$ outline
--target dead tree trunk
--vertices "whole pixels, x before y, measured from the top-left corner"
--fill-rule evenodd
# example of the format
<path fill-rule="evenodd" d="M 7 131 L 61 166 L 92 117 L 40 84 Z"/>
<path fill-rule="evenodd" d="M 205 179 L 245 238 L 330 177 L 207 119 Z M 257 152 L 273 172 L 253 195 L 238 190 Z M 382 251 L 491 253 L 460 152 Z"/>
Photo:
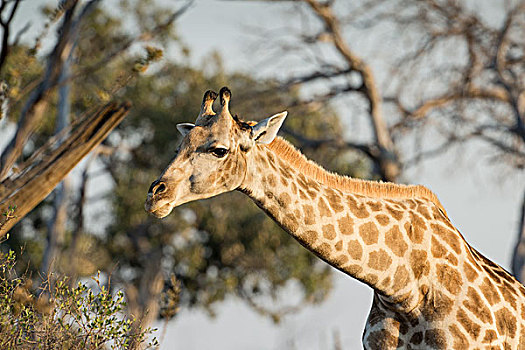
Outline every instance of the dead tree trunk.
<path fill-rule="evenodd" d="M 27 165 L 21 167 L 20 173 L 4 180 L 0 185 L 0 213 L 5 214 L 0 219 L 0 237 L 4 236 L 10 229 L 48 195 L 76 164 L 94 148 L 103 141 L 108 134 L 120 123 L 127 114 L 130 107 L 130 103 L 109 103 L 98 110 L 83 117 L 72 127 L 69 136 L 56 148 L 56 140 L 48 143 L 35 152 L 35 157 L 39 154 L 40 160 L 30 159 Z"/>

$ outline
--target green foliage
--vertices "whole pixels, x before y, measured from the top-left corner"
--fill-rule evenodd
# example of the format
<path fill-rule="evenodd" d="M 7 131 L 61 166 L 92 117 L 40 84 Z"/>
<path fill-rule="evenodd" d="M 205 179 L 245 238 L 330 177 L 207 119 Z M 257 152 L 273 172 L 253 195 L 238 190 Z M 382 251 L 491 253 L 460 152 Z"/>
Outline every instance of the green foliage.
<path fill-rule="evenodd" d="M 75 287 L 69 287 L 67 279 L 60 279 L 52 289 L 49 285 L 40 289 L 40 297 L 32 293 L 32 281 L 27 276 L 17 277 L 15 270 L 16 260 L 15 253 L 11 250 L 6 253 L 0 253 L 0 348 L 6 349 L 138 349 L 146 343 L 148 336 L 153 332 L 149 328 L 144 330 L 134 327 L 135 320 L 123 316 L 122 312 L 126 305 L 123 294 L 120 290 L 113 296 L 105 286 L 101 285 L 99 277 L 93 279 L 100 292 L 96 293 L 81 282 Z M 158 344 L 154 337 L 147 347 L 152 348 Z"/>

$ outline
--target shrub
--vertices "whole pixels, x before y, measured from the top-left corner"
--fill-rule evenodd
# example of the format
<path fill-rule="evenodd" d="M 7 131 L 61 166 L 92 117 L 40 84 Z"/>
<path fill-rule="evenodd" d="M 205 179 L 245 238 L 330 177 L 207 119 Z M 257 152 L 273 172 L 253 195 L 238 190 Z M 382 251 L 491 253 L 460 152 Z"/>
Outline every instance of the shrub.
<path fill-rule="evenodd" d="M 93 278 L 99 289 L 98 294 L 81 282 L 73 287 L 69 285 L 67 277 L 58 280 L 52 285 L 46 282 L 35 294 L 32 290 L 32 281 L 26 276 L 17 276 L 15 271 L 16 261 L 15 253 L 11 250 L 6 253 L 0 252 L 0 349 L 126 349 L 153 348 L 159 346 L 155 338 L 146 344 L 153 330 L 139 328 L 135 320 L 124 316 L 122 312 L 126 306 L 123 293 L 119 291 L 114 295 L 100 283 L 100 277 Z"/>

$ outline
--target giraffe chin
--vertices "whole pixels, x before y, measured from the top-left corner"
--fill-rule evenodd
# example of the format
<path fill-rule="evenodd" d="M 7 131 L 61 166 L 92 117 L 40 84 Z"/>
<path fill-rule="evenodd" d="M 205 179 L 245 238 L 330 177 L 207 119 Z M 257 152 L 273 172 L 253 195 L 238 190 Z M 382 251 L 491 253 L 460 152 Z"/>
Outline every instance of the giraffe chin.
<path fill-rule="evenodd" d="M 152 215 L 158 218 L 163 218 L 169 215 L 173 209 L 173 205 L 172 207 L 169 203 L 166 204 L 153 210 L 151 208 L 147 208 L 146 206 L 146 210 Z"/>

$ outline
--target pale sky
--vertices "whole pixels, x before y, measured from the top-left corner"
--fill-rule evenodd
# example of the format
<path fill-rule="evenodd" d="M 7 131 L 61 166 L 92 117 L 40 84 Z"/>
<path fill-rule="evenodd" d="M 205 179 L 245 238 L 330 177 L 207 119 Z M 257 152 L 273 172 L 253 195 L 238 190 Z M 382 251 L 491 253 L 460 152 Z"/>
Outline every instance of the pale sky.
<path fill-rule="evenodd" d="M 216 349 L 220 350 L 253 349 L 322 349 L 333 348 L 333 334 L 335 330 L 339 333 L 343 349 L 360 349 L 362 332 L 371 302 L 372 292 L 368 287 L 334 270 L 335 287 L 328 300 L 321 305 L 307 308 L 295 315 L 288 316 L 278 325 L 274 325 L 269 319 L 259 316 L 241 302 L 233 298 L 219 305 L 216 309 L 218 316 L 211 321 L 203 311 L 182 310 L 176 319 L 168 325 L 162 349 Z M 411 170 L 405 175 L 409 182 L 426 185 L 436 193 L 447 211 L 452 221 L 472 246 L 494 261 L 508 269 L 518 224 L 518 213 L 522 192 L 525 187 L 525 175 L 516 173 L 502 174 L 498 167 L 488 165 L 484 157 L 458 159 L 458 150 L 453 150 L 440 157 L 426 162 L 421 166 Z M 179 34 L 192 50 L 192 64 L 198 66 L 210 51 L 217 50 L 222 54 L 227 69 L 258 70 L 252 63 L 258 60 L 250 55 L 254 53 L 248 45 L 252 36 L 247 28 L 253 26 L 269 28 L 282 26 L 290 15 L 280 11 L 283 5 L 257 2 L 245 3 L 234 1 L 199 0 L 177 23 Z M 31 18 L 35 7 L 44 0 L 26 0 L 22 13 L 24 21 Z M 352 42 L 355 52 L 373 52 L 367 45 L 368 40 L 356 40 Z M 473 146 L 460 152 L 473 155 L 478 149 Z M 264 69 L 261 74 L 272 75 L 272 69 Z M 164 3 L 182 3 L 164 0 Z M 216 90 L 221 87 L 209 87 Z"/>

